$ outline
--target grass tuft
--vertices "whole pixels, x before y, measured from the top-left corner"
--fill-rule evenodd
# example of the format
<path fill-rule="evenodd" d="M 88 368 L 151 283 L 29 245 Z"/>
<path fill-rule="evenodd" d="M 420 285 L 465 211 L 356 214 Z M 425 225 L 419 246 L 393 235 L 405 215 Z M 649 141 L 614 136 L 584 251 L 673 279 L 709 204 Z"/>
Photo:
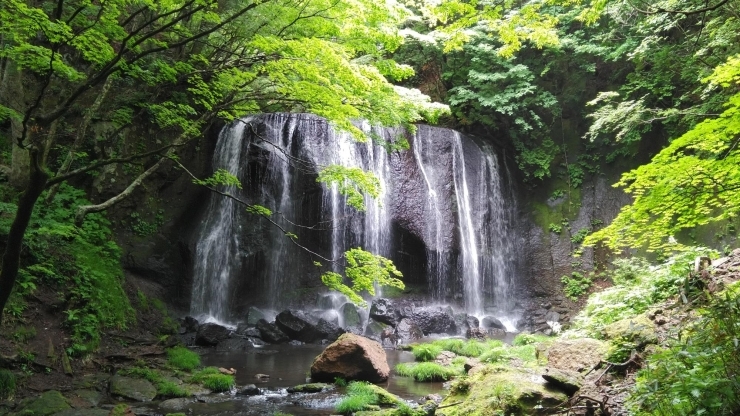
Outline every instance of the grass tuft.
<path fill-rule="evenodd" d="M 167 350 L 168 364 L 180 370 L 191 371 L 201 365 L 200 356 L 186 347 L 178 346 Z"/>
<path fill-rule="evenodd" d="M 194 373 L 190 381 L 194 383 L 198 383 L 211 390 L 217 392 L 222 392 L 231 390 L 235 384 L 234 377 L 230 375 L 221 374 L 216 367 L 207 367 Z"/>
<path fill-rule="evenodd" d="M 15 376 L 10 370 L 4 369 L 0 369 L 0 401 L 4 401 L 11 398 L 15 392 L 16 388 L 16 381 Z"/>
<path fill-rule="evenodd" d="M 461 375 L 463 372 L 463 368 L 459 367 L 445 367 L 439 364 L 430 362 L 422 362 L 420 363 L 402 363 L 397 365 L 395 369 L 398 374 L 402 376 L 411 377 L 418 381 L 425 382 L 442 381 L 446 381 L 457 375 Z"/>
<path fill-rule="evenodd" d="M 434 344 L 421 344 L 412 347 L 412 352 L 415 357 L 416 361 L 433 361 L 442 351 L 442 347 Z"/>

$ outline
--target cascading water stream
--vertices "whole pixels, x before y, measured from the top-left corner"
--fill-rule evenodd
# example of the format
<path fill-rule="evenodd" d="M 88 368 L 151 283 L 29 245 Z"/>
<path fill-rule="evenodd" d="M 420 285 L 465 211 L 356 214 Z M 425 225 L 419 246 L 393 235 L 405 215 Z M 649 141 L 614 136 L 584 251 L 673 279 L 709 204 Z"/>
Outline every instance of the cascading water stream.
<path fill-rule="evenodd" d="M 412 150 L 405 152 L 391 152 L 369 140 L 359 143 L 346 133 L 334 131 L 325 121 L 315 116 L 277 114 L 252 117 L 224 128 L 217 144 L 213 167 L 227 169 L 252 187 L 243 194 L 247 200 L 273 210 L 272 219 L 299 237 L 296 241 L 313 247 L 325 257 L 338 258 L 349 248 L 359 247 L 407 265 L 403 273 L 423 273 L 431 296 L 435 301 L 461 305 L 469 314 L 506 316 L 512 305 L 510 281 L 514 268 L 509 207 L 503 196 L 498 164 L 494 153 L 452 130 L 420 126 L 411 140 Z M 250 288 L 243 298 L 259 306 L 277 308 L 289 305 L 286 292 L 297 289 L 312 275 L 315 282 L 319 275 L 312 258 L 293 244 L 281 229 L 268 224 L 255 225 L 256 217 L 247 215 L 231 201 L 212 194 L 208 213 L 201 228 L 197 247 L 192 312 L 222 321 L 229 320 L 230 298 L 240 298 L 238 286 Z M 366 197 L 366 212 L 360 212 L 348 206 L 336 187 L 317 186 L 314 175 L 320 168 L 331 164 L 361 168 L 374 174 L 381 182 L 381 191 L 376 201 Z M 398 235 L 399 226 L 423 244 L 427 260 L 409 262 L 399 245 L 415 239 Z M 358 126 L 369 136 L 392 141 L 399 131 L 373 127 L 365 123 Z M 341 272 L 339 263 L 328 267 Z M 424 265 L 425 269 L 407 269 Z M 304 225 L 296 229 L 294 222 Z"/>
<path fill-rule="evenodd" d="M 194 269 L 194 284 L 191 299 L 191 315 L 220 322 L 227 322 L 228 314 L 230 283 L 239 264 L 233 259 L 239 248 L 239 231 L 237 205 L 231 198 L 211 197 L 207 215 L 199 232 L 195 251 L 196 261 Z M 213 160 L 213 168 L 226 170 L 240 177 L 242 165 L 240 161 L 245 124 L 238 122 L 220 132 Z M 234 187 L 230 187 L 225 191 L 233 193 L 238 190 Z"/>

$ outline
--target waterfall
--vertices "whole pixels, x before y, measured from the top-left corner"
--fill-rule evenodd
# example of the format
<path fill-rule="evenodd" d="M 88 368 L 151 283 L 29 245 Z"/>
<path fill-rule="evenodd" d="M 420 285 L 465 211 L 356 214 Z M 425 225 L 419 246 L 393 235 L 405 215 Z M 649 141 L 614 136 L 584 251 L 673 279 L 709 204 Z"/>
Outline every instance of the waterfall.
<path fill-rule="evenodd" d="M 191 299 L 191 314 L 200 317 L 207 317 L 220 323 L 228 320 L 230 284 L 235 272 L 239 269 L 238 259 L 239 241 L 238 208 L 236 202 L 229 198 L 211 196 L 209 203 L 208 213 L 199 229 L 195 253 L 194 282 Z M 213 169 L 226 169 L 240 178 L 242 173 L 241 154 L 244 128 L 245 124 L 237 122 L 228 128 L 224 128 L 220 133 L 213 159 Z M 225 191 L 233 194 L 238 190 L 234 187 L 228 187 Z"/>
<path fill-rule="evenodd" d="M 393 260 L 404 274 L 427 283 L 429 297 L 437 302 L 458 304 L 471 314 L 505 316 L 512 308 L 512 277 L 515 267 L 511 220 L 511 204 L 506 201 L 497 157 L 491 149 L 452 130 L 422 126 L 409 138 L 411 150 L 390 152 L 380 143 L 392 141 L 404 134 L 401 130 L 374 127 L 366 123 L 356 124 L 368 138 L 360 143 L 347 133 L 335 131 L 322 119 L 308 114 L 270 114 L 247 118 L 225 127 L 219 136 L 213 161 L 214 169 L 223 168 L 238 176 L 245 185 L 241 194 L 249 203 L 262 205 L 272 210 L 271 218 L 278 226 L 247 214 L 230 200 L 213 194 L 197 238 L 192 311 L 193 315 L 207 315 L 216 320 L 227 321 L 247 304 L 273 308 L 309 302 L 306 290 L 318 290 L 319 274 L 327 269 L 342 272 L 340 263 L 329 263 L 317 257 L 337 259 L 349 248 L 359 247 Z M 316 173 L 326 165 L 357 167 L 373 173 L 381 182 L 380 195 L 374 200 L 366 196 L 366 212 L 360 212 L 349 206 L 336 187 L 316 184 Z M 296 236 L 295 241 L 285 236 L 286 231 Z M 315 255 L 300 248 L 297 243 L 309 248 Z"/>

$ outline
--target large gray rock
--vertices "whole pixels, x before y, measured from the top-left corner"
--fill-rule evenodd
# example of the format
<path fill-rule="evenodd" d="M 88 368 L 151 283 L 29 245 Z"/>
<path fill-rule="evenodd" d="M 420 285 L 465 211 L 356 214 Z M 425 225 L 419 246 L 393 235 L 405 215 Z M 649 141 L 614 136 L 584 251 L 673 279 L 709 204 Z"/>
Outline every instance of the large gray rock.
<path fill-rule="evenodd" d="M 275 323 L 277 327 L 292 339 L 308 343 L 314 343 L 319 341 L 324 338 L 326 334 L 322 334 L 316 327 L 317 320 L 300 311 L 286 310 L 281 312 L 276 316 Z"/>
<path fill-rule="evenodd" d="M 382 382 L 388 379 L 390 372 L 385 352 L 379 343 L 355 334 L 345 333 L 336 341 L 327 347 L 314 361 L 311 367 L 311 377 L 314 382 L 333 382 L 338 376 L 347 380 L 361 380 L 376 383 Z"/>
<path fill-rule="evenodd" d="M 111 377 L 109 390 L 111 395 L 142 402 L 147 402 L 153 400 L 157 393 L 157 391 L 153 384 L 146 380 L 142 379 L 126 377 L 115 375 L 117 376 Z"/>
<path fill-rule="evenodd" d="M 374 320 L 370 318 L 365 328 L 364 336 L 368 338 L 372 339 L 376 341 L 381 341 L 381 335 L 388 325 Z"/>
<path fill-rule="evenodd" d="M 281 343 L 285 343 L 290 341 L 290 337 L 283 332 L 275 325 L 268 322 L 263 319 L 261 319 L 257 322 L 256 326 L 259 331 L 261 335 L 261 339 L 267 342 L 275 344 Z"/>
<path fill-rule="evenodd" d="M 484 329 L 505 329 L 505 325 L 498 319 L 492 316 L 486 316 L 482 319 L 481 326 Z"/>
<path fill-rule="evenodd" d="M 577 339 L 561 339 L 554 342 L 547 350 L 548 367 L 553 368 L 578 372 L 588 371 L 601 362 L 605 354 L 607 347 L 606 343 L 595 339 L 585 338 Z"/>
<path fill-rule="evenodd" d="M 70 409 L 70 406 L 66 398 L 58 391 L 54 390 L 50 390 L 43 393 L 37 397 L 24 400 L 19 410 L 16 414 L 26 416 L 47 416 Z"/>
<path fill-rule="evenodd" d="M 405 344 L 422 338 L 424 335 L 422 331 L 415 323 L 415 322 L 408 318 L 403 318 L 398 324 L 395 329 L 396 342 L 401 344 Z"/>
<path fill-rule="evenodd" d="M 400 313 L 389 299 L 381 298 L 373 300 L 371 306 L 369 316 L 376 321 L 395 326 L 401 319 Z"/>
<path fill-rule="evenodd" d="M 457 334 L 457 327 L 453 316 L 449 308 L 437 307 L 425 307 L 416 309 L 411 315 L 410 318 L 422 331 L 425 335 L 432 334 L 449 334 L 453 335 Z"/>
<path fill-rule="evenodd" d="M 322 318 L 316 323 L 316 328 L 322 336 L 321 340 L 325 339 L 332 342 L 338 339 L 343 333 L 348 332 L 341 328 L 336 324 L 328 321 Z"/>
<path fill-rule="evenodd" d="M 229 338 L 231 331 L 229 328 L 213 323 L 207 323 L 199 326 L 196 334 L 195 341 L 196 345 L 205 346 L 213 346 L 218 345 L 219 342 Z"/>

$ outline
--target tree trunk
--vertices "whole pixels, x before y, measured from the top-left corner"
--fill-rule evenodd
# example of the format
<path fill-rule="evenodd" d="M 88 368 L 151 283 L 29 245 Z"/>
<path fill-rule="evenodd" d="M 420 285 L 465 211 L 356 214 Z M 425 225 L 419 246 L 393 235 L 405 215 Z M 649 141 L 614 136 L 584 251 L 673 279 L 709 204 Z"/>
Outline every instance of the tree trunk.
<path fill-rule="evenodd" d="M 27 188 L 20 197 L 16 214 L 9 231 L 6 248 L 2 258 L 2 270 L 0 270 L 0 322 L 2 322 L 2 314 L 15 284 L 18 274 L 20 263 L 20 257 L 24 236 L 30 220 L 35 204 L 43 191 L 49 176 L 42 167 L 41 160 L 43 156 L 38 148 L 29 150 L 30 162 L 28 166 L 30 173 Z"/>

